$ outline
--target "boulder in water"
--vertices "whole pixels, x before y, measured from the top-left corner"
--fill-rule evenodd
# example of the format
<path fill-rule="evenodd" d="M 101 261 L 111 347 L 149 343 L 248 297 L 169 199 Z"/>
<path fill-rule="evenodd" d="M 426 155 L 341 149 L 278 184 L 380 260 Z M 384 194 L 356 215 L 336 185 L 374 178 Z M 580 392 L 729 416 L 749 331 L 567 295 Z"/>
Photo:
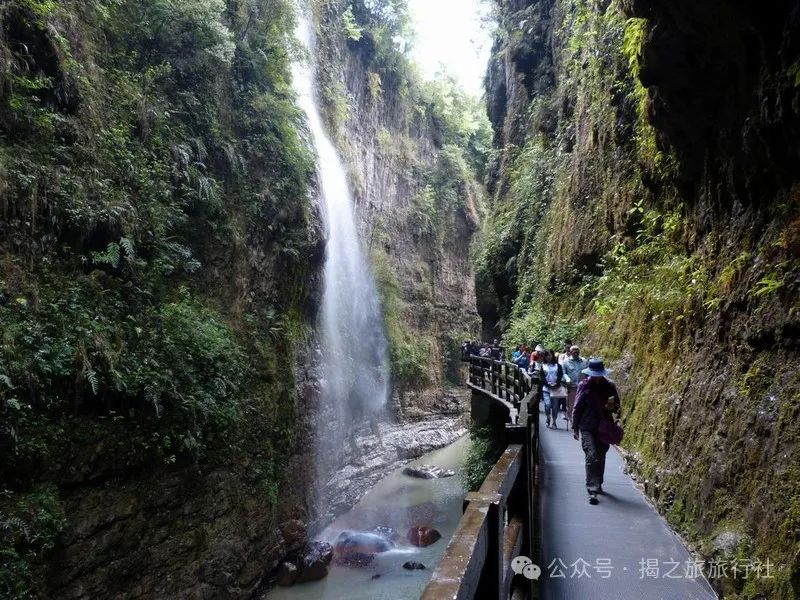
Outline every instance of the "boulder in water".
<path fill-rule="evenodd" d="M 352 567 L 362 567 L 371 563 L 375 554 L 385 552 L 394 548 L 394 543 L 382 534 L 371 532 L 360 532 L 344 531 L 338 536 L 333 549 L 335 561 L 339 564 Z"/>
<path fill-rule="evenodd" d="M 355 552 L 349 552 L 351 553 L 336 555 L 335 558 L 335 562 L 340 565 L 353 568 L 362 568 L 370 565 L 374 561 L 375 554 Z"/>
<path fill-rule="evenodd" d="M 420 465 L 416 466 L 408 466 L 403 469 L 403 473 L 409 476 L 426 479 L 436 479 L 448 477 L 455 475 L 454 471 L 449 469 L 445 469 L 441 467 L 429 465 Z"/>
<path fill-rule="evenodd" d="M 301 556 L 299 567 L 300 572 L 296 583 L 300 583 L 320 580 L 327 576 L 328 572 L 328 567 L 333 559 L 333 547 L 327 542 L 314 541 L 306 545 Z"/>
<path fill-rule="evenodd" d="M 281 563 L 279 567 L 276 581 L 277 585 L 284 587 L 288 587 L 292 585 L 298 580 L 299 570 L 295 563 L 287 561 Z"/>
<path fill-rule="evenodd" d="M 420 547 L 426 547 L 441 539 L 441 534 L 433 528 L 426 526 L 415 525 L 410 528 L 407 535 L 408 540 L 414 545 Z"/>
<path fill-rule="evenodd" d="M 414 561 L 408 561 L 403 564 L 403 568 L 409 570 L 422 570 L 426 569 L 425 565 L 421 563 Z"/>
<path fill-rule="evenodd" d="M 400 533 L 393 528 L 388 526 L 377 526 L 371 531 L 374 533 L 382 537 L 390 542 L 394 544 L 401 538 Z"/>
<path fill-rule="evenodd" d="M 394 544 L 382 534 L 371 532 L 360 532 L 344 531 L 338 536 L 334 546 L 334 554 L 351 552 L 372 553 L 378 553 L 385 552 L 394 548 Z"/>

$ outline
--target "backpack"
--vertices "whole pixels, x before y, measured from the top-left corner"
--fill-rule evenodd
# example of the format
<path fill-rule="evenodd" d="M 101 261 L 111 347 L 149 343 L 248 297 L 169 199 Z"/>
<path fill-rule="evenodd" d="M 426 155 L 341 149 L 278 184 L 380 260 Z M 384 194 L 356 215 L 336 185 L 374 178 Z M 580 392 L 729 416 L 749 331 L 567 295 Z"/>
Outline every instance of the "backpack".
<path fill-rule="evenodd" d="M 614 421 L 608 418 L 604 418 L 598 425 L 597 434 L 598 439 L 602 442 L 611 445 L 618 445 L 622 441 L 624 434 L 624 430 Z"/>

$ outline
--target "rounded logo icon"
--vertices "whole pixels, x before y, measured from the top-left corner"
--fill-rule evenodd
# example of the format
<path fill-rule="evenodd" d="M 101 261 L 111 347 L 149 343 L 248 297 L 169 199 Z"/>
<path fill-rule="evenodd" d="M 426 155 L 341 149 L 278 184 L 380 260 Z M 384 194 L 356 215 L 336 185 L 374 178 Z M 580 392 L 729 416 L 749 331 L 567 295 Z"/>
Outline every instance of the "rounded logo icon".
<path fill-rule="evenodd" d="M 532 560 L 526 556 L 518 556 L 512 560 L 511 565 L 512 571 L 518 575 L 523 574 L 523 571 L 527 566 L 532 565 Z"/>
<path fill-rule="evenodd" d="M 522 574 L 527 578 L 531 580 L 538 580 L 539 576 L 541 575 L 541 571 L 540 567 L 532 563 L 527 565 L 523 569 Z"/>

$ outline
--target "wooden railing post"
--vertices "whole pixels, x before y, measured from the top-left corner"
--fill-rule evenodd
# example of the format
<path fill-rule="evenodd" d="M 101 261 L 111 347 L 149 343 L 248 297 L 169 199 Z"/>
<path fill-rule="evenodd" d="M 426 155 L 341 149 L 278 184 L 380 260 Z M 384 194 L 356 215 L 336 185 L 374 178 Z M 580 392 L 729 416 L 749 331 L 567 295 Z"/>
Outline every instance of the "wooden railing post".
<path fill-rule="evenodd" d="M 529 580 L 514 576 L 507 562 L 520 555 L 533 557 L 537 549 L 535 522 L 538 449 L 538 383 L 513 363 L 486 357 L 471 357 L 470 382 L 473 393 L 473 403 L 477 402 L 480 409 L 486 408 L 481 401 L 502 405 L 512 413 L 517 409 L 517 421 L 506 425 L 506 441 L 508 448 L 487 477 L 479 492 L 468 494 L 464 503 L 464 515 L 455 534 L 423 595 L 423 600 L 438 600 L 442 598 L 490 600 L 511 597 L 515 588 L 531 598 L 536 585 Z"/>
<path fill-rule="evenodd" d="M 488 532 L 487 541 L 486 558 L 475 598 L 490 600 L 499 599 L 503 596 L 504 574 L 503 550 L 504 540 L 504 506 L 503 497 L 499 494 L 488 495 L 477 492 L 467 496 L 469 503 L 475 502 L 479 504 L 480 509 L 486 510 Z"/>

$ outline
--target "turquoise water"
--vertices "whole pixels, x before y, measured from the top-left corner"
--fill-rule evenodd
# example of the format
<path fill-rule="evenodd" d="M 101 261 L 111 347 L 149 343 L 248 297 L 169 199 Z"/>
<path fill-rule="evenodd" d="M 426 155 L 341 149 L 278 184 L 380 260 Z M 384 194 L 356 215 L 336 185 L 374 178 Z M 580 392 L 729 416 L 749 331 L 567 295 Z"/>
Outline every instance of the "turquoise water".
<path fill-rule="evenodd" d="M 401 469 L 393 472 L 382 480 L 349 512 L 339 518 L 323 531 L 319 538 L 331 542 L 344 530 L 368 530 L 379 525 L 394 527 L 404 537 L 395 550 L 377 555 L 370 566 L 358 569 L 331 565 L 329 576 L 321 581 L 301 584 L 288 588 L 276 588 L 267 593 L 266 600 L 393 600 L 414 599 L 420 596 L 434 569 L 441 559 L 461 517 L 465 492 L 458 474 L 463 465 L 469 443 L 468 435 L 448 446 L 409 463 L 413 465 L 429 464 L 457 470 L 456 476 L 435 480 L 424 480 L 403 475 Z M 406 531 L 413 524 L 432 526 L 442 534 L 442 539 L 426 548 L 417 548 L 404 542 Z M 402 568 L 403 563 L 410 560 L 423 563 L 427 568 L 423 570 L 409 571 Z"/>

